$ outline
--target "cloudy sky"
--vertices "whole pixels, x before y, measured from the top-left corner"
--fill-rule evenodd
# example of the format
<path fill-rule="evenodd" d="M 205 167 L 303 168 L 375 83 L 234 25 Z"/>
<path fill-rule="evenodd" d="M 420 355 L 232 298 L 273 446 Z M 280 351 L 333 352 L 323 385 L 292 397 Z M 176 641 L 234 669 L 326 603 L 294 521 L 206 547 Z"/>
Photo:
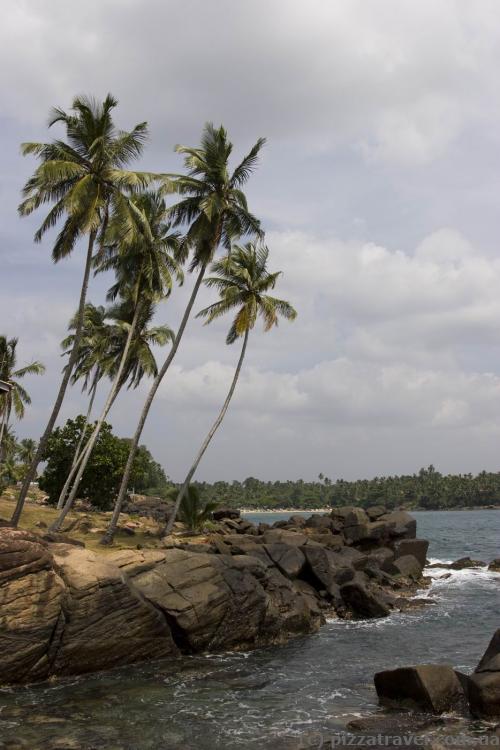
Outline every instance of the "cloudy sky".
<path fill-rule="evenodd" d="M 320 471 L 336 479 L 415 471 L 431 462 L 444 472 L 500 470 L 500 258 L 498 251 L 500 207 L 500 12 L 497 0 L 241 0 L 86 0 L 18 0 L 3 6 L 0 36 L 1 149 L 0 216 L 0 333 L 19 337 L 20 363 L 39 358 L 47 364 L 47 376 L 28 380 L 34 404 L 17 430 L 20 437 L 37 435 L 42 429 L 61 374 L 59 344 L 75 306 L 83 263 L 82 248 L 55 267 L 50 260 L 51 237 L 36 247 L 31 240 L 40 217 L 20 220 L 15 213 L 21 187 L 35 163 L 19 156 L 20 141 L 48 139 L 46 121 L 50 105 L 68 108 L 75 93 L 114 94 L 121 100 L 115 119 L 124 129 L 146 119 L 152 136 L 140 166 L 161 171 L 180 169 L 174 143 L 196 144 L 204 121 L 225 124 L 240 155 L 260 136 L 268 137 L 260 168 L 248 187 L 249 204 L 266 228 L 272 268 L 284 271 L 278 291 L 298 308 L 299 319 L 267 334 L 257 329 L 251 338 L 245 370 L 226 421 L 199 470 L 200 479 L 315 478 Z M 144 440 L 172 477 L 179 481 L 225 395 L 239 351 L 224 344 L 227 321 L 207 328 L 193 320 L 144 430 Z M 131 435 L 147 384 L 118 401 L 110 419 L 119 434 Z M 158 321 L 176 326 L 192 280 L 159 310 Z M 84 410 L 84 400 L 77 387 L 68 394 L 60 420 Z M 108 278 L 93 282 L 89 299 L 102 303 Z"/>

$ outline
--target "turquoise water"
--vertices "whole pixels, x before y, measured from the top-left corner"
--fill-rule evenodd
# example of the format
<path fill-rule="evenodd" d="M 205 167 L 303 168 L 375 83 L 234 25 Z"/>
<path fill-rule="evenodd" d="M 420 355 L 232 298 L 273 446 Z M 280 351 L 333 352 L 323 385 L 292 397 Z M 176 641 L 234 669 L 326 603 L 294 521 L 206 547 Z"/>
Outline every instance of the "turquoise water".
<path fill-rule="evenodd" d="M 438 580 L 445 570 L 433 569 L 434 582 L 427 594 L 437 601 L 433 606 L 375 621 L 328 622 L 318 634 L 293 641 L 286 646 L 247 653 L 186 657 L 178 664 L 159 662 L 51 684 L 0 692 L 0 748 L 105 748 L 109 750 L 195 750 L 258 748 L 268 750 L 297 747 L 301 737 L 342 730 L 352 717 L 371 713 L 378 706 L 372 680 L 376 670 L 420 662 L 449 662 L 466 672 L 473 669 L 499 623 L 500 575 L 481 571 L 457 571 L 448 580 Z M 500 511 L 473 511 L 469 512 L 417 512 L 418 534 L 431 540 L 429 555 L 433 560 L 449 561 L 467 554 L 487 561 L 500 555 Z"/>

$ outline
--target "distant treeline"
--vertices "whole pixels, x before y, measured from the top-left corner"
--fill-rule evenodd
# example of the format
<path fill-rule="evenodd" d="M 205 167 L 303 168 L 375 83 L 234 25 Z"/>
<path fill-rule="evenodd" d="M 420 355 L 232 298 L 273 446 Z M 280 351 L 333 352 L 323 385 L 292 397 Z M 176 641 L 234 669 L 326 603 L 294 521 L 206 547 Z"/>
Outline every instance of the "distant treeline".
<path fill-rule="evenodd" d="M 482 472 L 475 477 L 471 474 L 443 475 L 431 466 L 412 475 L 377 477 L 369 480 L 347 481 L 340 479 L 334 482 L 321 473 L 316 482 L 296 481 L 263 481 L 250 477 L 242 482 L 236 481 L 230 482 L 218 481 L 212 484 L 204 482 L 195 483 L 203 500 L 215 501 L 222 505 L 260 509 L 287 508 L 298 508 L 311 509 L 331 506 L 354 505 L 364 507 L 379 504 L 392 508 L 402 506 L 409 509 L 445 509 L 477 507 L 500 504 L 500 473 Z"/>

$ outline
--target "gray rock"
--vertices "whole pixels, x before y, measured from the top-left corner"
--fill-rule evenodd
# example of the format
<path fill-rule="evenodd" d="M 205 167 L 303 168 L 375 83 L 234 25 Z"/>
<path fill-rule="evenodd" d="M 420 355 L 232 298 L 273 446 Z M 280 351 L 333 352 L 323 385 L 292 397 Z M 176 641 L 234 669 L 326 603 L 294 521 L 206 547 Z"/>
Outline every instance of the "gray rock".
<path fill-rule="evenodd" d="M 332 530 L 332 520 L 328 517 L 320 514 L 311 515 L 305 522 L 305 526 L 309 528 L 319 529 L 323 529 Z"/>
<path fill-rule="evenodd" d="M 429 543 L 427 540 L 413 539 L 404 539 L 395 543 L 394 547 L 395 553 L 395 557 L 399 558 L 407 555 L 411 555 L 419 561 L 422 569 L 425 567 Z"/>
<path fill-rule="evenodd" d="M 455 570 L 459 570 L 473 568 L 485 567 L 486 563 L 478 560 L 474 560 L 469 557 L 464 557 L 455 561 L 449 565 L 449 569 Z"/>
<path fill-rule="evenodd" d="M 276 543 L 276 542 L 288 544 L 299 547 L 307 543 L 307 536 L 297 531 L 278 529 L 271 529 L 264 532 L 263 537 L 264 543 L 269 544 Z"/>
<path fill-rule="evenodd" d="M 391 706 L 416 708 L 420 710 L 432 712 L 438 714 L 449 710 L 463 709 L 465 705 L 465 695 L 459 679 L 450 665 L 444 665 L 428 664 L 401 668 L 377 673 L 374 678 L 376 691 L 381 703 Z"/>
<path fill-rule="evenodd" d="M 372 521 L 376 521 L 382 516 L 387 513 L 386 507 L 378 505 L 380 506 L 371 506 L 366 509 L 366 512 L 371 522 Z"/>
<path fill-rule="evenodd" d="M 384 515 L 379 518 L 379 521 L 383 521 L 388 524 L 388 531 L 390 536 L 396 538 L 402 537 L 410 539 L 414 539 L 416 536 L 416 521 L 410 514 L 405 511 L 394 511 Z"/>
<path fill-rule="evenodd" d="M 291 579 L 298 578 L 305 567 L 306 559 L 303 553 L 298 547 L 289 544 L 277 542 L 263 545 L 265 550 L 272 561 L 284 575 Z"/>
<path fill-rule="evenodd" d="M 397 569 L 398 573 L 405 577 L 410 578 L 416 581 L 420 579 L 422 574 L 422 567 L 419 561 L 412 555 L 408 554 L 401 557 L 396 558 L 393 563 L 393 566 Z"/>
<path fill-rule="evenodd" d="M 343 559 L 344 563 L 349 565 L 353 567 L 357 570 L 362 570 L 367 563 L 368 559 L 366 555 L 359 551 L 351 547 L 343 547 L 339 549 L 337 554 Z"/>
<path fill-rule="evenodd" d="M 346 565 L 339 562 L 339 558 L 332 552 L 324 547 L 308 546 L 304 546 L 302 549 L 306 559 L 310 576 L 318 589 L 324 588 L 326 591 L 335 581 L 335 573 L 338 568 Z"/>
<path fill-rule="evenodd" d="M 289 523 L 293 525 L 294 526 L 301 528 L 305 526 L 306 524 L 306 519 L 302 516 L 296 515 L 292 515 L 289 519 Z"/>
<path fill-rule="evenodd" d="M 241 515 L 240 510 L 232 508 L 220 508 L 213 511 L 212 514 L 213 519 L 216 521 L 227 519 L 235 519 L 240 518 Z"/>
<path fill-rule="evenodd" d="M 494 634 L 486 650 L 476 668 L 474 672 L 493 671 L 500 671 L 500 663 L 497 661 L 500 656 L 500 627 Z"/>
<path fill-rule="evenodd" d="M 343 600 L 356 616 L 364 618 L 375 618 L 387 616 L 390 612 L 390 608 L 381 598 L 370 591 L 360 582 L 355 580 L 340 586 L 340 593 Z"/>
<path fill-rule="evenodd" d="M 490 642 L 474 673 L 468 677 L 468 694 L 471 713 L 478 718 L 491 718 L 500 716 L 500 629 L 497 629 Z"/>
<path fill-rule="evenodd" d="M 360 508 L 352 506 L 341 506 L 343 507 L 334 508 L 331 513 L 331 518 L 336 521 L 340 521 L 343 525 L 345 527 L 355 526 L 368 523 L 369 519 L 364 510 Z"/>

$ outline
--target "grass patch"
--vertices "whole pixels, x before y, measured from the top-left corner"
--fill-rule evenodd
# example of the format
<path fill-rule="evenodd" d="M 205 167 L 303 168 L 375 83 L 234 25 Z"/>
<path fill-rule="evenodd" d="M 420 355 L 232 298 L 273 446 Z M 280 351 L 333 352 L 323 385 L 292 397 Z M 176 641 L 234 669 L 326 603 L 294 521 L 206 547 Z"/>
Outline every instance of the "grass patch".
<path fill-rule="evenodd" d="M 153 520 L 148 518 L 125 514 L 120 514 L 119 528 L 115 537 L 114 544 L 110 547 L 103 547 L 98 543 L 108 524 L 111 513 L 70 511 L 65 522 L 65 528 L 80 519 L 88 519 L 92 526 L 93 531 L 70 530 L 64 533 L 73 538 L 84 542 L 87 548 L 103 554 L 110 550 L 123 549 L 136 549 L 139 544 L 144 548 L 157 548 L 161 546 L 159 536 L 160 526 Z M 45 523 L 47 527 L 57 518 L 59 512 L 51 506 L 40 505 L 30 499 L 26 502 L 18 528 L 29 530 L 42 534 L 48 529 L 37 526 L 40 522 Z M 8 489 L 0 498 L 0 518 L 7 520 L 11 518 L 18 492 Z M 129 521 L 138 524 L 132 536 L 123 530 L 123 525 Z"/>

